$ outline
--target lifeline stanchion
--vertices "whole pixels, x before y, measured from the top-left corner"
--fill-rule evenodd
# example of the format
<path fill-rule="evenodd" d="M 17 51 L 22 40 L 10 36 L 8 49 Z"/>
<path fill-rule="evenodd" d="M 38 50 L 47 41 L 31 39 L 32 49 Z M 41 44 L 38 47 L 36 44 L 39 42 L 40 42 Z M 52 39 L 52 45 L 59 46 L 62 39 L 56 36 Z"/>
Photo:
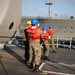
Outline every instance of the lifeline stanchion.
<path fill-rule="evenodd" d="M 2 53 L 0 51 L 0 62 L 6 74 L 7 75 L 8 75 L 8 74 L 1 60 L 2 57 Z"/>

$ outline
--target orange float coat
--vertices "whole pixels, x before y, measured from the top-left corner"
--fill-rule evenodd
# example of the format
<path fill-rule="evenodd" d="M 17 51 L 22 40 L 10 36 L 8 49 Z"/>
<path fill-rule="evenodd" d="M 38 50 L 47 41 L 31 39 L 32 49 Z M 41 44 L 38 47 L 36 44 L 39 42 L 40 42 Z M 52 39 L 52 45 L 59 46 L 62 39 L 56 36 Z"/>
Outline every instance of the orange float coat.
<path fill-rule="evenodd" d="M 30 26 L 27 31 L 28 32 L 29 40 L 31 41 L 35 40 L 40 39 L 40 35 L 37 34 L 38 28 L 38 26 Z"/>
<path fill-rule="evenodd" d="M 49 35 L 52 35 L 50 36 L 54 35 L 54 30 L 52 29 L 48 29 L 47 31 Z"/>
<path fill-rule="evenodd" d="M 48 35 L 47 31 L 42 31 L 42 40 L 44 41 L 48 41 Z"/>

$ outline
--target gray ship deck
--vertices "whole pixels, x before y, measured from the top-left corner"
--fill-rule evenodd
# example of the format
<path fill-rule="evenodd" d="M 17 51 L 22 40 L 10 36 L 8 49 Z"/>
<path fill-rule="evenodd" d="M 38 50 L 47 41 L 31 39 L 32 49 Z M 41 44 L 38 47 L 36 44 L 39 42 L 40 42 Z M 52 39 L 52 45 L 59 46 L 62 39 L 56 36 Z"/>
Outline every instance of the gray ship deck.
<path fill-rule="evenodd" d="M 25 65 L 23 61 L 24 57 L 24 47 L 22 46 L 16 47 L 18 46 L 13 45 L 15 46 L 11 45 L 13 46 L 10 45 L 9 45 L 5 46 L 5 47 L 2 51 L 1 49 L 2 54 L 2 58 L 0 64 L 0 75 L 54 75 L 56 74 L 52 74 L 45 72 L 47 73 L 35 73 L 31 72 L 31 70 Z M 70 65 L 73 65 L 74 67 L 72 71 L 74 74 L 72 75 L 75 75 L 75 51 L 72 49 L 70 50 L 66 48 L 60 48 L 56 49 L 57 53 L 51 53 L 50 52 L 49 57 L 52 63 L 57 63 L 55 64 L 62 63 Z M 64 70 L 66 70 L 65 67 Z M 47 68 L 46 66 L 45 68 Z"/>

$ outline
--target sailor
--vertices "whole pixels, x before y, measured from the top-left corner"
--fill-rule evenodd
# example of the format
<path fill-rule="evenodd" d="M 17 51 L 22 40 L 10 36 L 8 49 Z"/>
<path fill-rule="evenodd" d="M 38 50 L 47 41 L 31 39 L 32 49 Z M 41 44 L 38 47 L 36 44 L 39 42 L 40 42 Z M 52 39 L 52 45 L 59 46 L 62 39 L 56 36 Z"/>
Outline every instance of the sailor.
<path fill-rule="evenodd" d="M 50 49 L 48 40 L 48 36 L 49 36 L 47 32 L 47 26 L 43 26 L 42 35 L 43 46 L 44 48 L 43 55 L 43 59 L 48 60 L 50 60 L 48 57 Z"/>
<path fill-rule="evenodd" d="M 37 72 L 38 71 L 39 63 L 40 65 L 41 53 L 41 47 L 40 42 L 41 30 L 38 26 L 38 20 L 35 18 L 31 20 L 31 24 L 33 24 L 28 28 L 27 33 L 28 31 L 29 41 L 29 51 L 30 57 L 29 58 L 30 68 L 34 69 L 33 70 L 33 72 Z"/>
<path fill-rule="evenodd" d="M 30 25 L 31 25 L 31 21 L 29 19 L 26 24 L 26 26 L 24 30 L 24 36 L 23 41 L 24 39 L 25 50 L 24 57 L 25 59 L 24 61 L 26 64 L 29 59 L 29 41 L 28 34 L 27 30 Z"/>
<path fill-rule="evenodd" d="M 50 25 L 47 31 L 49 35 L 49 38 L 50 36 L 49 42 L 51 42 L 52 46 L 52 53 L 56 53 L 54 45 L 54 30 L 52 29 L 52 25 Z"/>

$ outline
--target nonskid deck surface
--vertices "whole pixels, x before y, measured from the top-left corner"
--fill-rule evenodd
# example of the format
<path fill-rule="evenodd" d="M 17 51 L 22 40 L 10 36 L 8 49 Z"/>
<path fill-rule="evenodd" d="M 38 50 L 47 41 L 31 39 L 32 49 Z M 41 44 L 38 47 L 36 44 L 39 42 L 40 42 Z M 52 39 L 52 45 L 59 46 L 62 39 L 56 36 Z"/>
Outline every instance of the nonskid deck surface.
<path fill-rule="evenodd" d="M 4 46 L 6 47 L 2 50 L 0 50 L 2 52 L 2 56 L 0 64 L 0 75 L 47 75 L 47 73 L 33 73 L 32 70 L 31 70 L 25 65 L 23 61 L 24 61 L 24 47 L 20 47 L 22 46 L 18 47 L 14 45 L 14 46 L 7 45 L 9 46 Z M 51 53 L 50 52 L 49 57 L 51 61 L 48 62 L 57 63 L 64 63 L 70 65 L 74 65 L 75 67 L 75 51 L 73 50 L 71 50 L 63 48 L 60 48 L 56 50 L 58 52 L 56 53 Z M 74 71 L 75 69 L 74 67 L 72 71 Z M 65 68 L 64 69 L 65 71 Z"/>

